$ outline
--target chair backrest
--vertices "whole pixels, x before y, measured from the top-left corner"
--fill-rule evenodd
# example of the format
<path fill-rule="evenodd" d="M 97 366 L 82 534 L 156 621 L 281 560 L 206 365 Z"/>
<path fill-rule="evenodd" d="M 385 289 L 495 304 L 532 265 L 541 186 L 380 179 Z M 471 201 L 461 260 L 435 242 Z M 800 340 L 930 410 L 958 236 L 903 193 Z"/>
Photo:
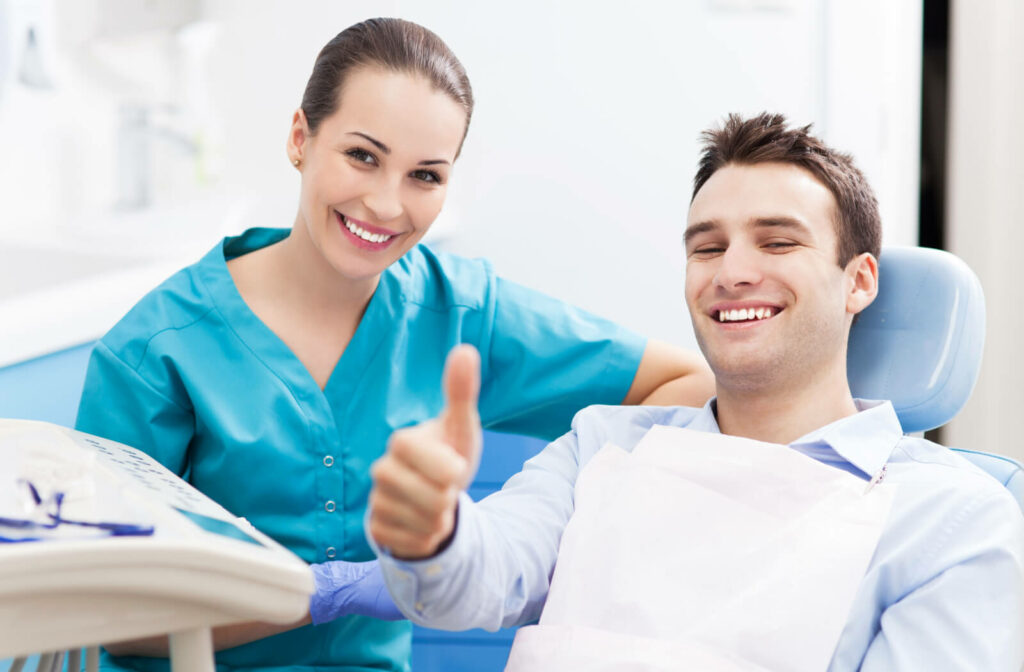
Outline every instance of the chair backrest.
<path fill-rule="evenodd" d="M 854 397 L 891 400 L 905 432 L 918 432 L 941 426 L 954 417 L 967 401 L 977 379 L 985 339 L 985 309 L 983 292 L 978 278 L 964 262 L 950 253 L 934 249 L 910 247 L 890 247 L 883 249 L 879 262 L 879 293 L 872 305 L 861 314 L 851 330 L 848 358 L 848 376 Z M 957 450 L 960 454 L 996 478 L 1012 492 L 1024 509 L 1024 466 L 1010 458 L 969 450 Z"/>

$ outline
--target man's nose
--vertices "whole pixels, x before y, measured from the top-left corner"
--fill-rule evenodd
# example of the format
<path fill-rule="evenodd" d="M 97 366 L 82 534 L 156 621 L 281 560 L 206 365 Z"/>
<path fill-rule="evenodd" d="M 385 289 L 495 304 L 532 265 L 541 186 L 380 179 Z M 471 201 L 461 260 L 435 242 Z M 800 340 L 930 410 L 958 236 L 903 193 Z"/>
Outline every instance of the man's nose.
<path fill-rule="evenodd" d="M 401 177 L 395 177 L 382 174 L 372 184 L 370 189 L 364 194 L 363 201 L 364 206 L 370 211 L 378 222 L 384 222 L 392 220 L 402 214 L 403 208 L 401 197 Z"/>
<path fill-rule="evenodd" d="M 719 264 L 714 279 L 716 285 L 728 290 L 747 285 L 756 285 L 761 281 L 762 275 L 757 252 L 748 246 L 738 245 L 730 245 L 720 257 Z"/>

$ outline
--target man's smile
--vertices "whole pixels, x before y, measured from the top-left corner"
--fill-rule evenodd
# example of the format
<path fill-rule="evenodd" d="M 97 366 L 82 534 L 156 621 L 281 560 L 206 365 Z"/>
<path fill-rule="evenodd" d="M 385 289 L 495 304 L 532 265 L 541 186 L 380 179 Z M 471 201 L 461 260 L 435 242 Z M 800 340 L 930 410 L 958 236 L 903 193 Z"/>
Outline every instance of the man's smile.
<path fill-rule="evenodd" d="M 717 304 L 711 307 L 707 314 L 717 323 L 742 323 L 757 322 L 771 319 L 782 312 L 783 308 L 776 304 L 745 301 L 745 302 L 733 302 Z"/>

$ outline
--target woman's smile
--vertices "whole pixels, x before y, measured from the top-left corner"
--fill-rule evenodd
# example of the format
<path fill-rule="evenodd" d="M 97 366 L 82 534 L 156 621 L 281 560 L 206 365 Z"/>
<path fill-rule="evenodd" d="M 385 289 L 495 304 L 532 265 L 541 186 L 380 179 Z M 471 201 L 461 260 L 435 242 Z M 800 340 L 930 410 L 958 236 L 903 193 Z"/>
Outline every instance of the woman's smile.
<path fill-rule="evenodd" d="M 375 250 L 383 250 L 390 246 L 399 235 L 381 228 L 373 226 L 366 222 L 349 217 L 335 210 L 334 214 L 343 233 L 356 245 L 362 249 Z"/>

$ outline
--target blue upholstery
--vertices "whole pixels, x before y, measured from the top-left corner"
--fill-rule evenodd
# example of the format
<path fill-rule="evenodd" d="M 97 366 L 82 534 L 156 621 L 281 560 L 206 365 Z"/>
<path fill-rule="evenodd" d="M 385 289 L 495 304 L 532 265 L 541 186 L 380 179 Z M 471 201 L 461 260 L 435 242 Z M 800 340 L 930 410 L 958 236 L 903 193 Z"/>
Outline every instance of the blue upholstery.
<path fill-rule="evenodd" d="M 968 399 L 978 376 L 985 337 L 985 307 L 981 284 L 972 270 L 957 257 L 941 250 L 909 247 L 891 247 L 883 250 L 880 259 L 878 298 L 860 316 L 851 330 L 848 358 L 848 376 L 854 397 L 891 400 L 905 432 L 923 431 L 943 425 L 956 415 Z M 971 450 L 953 449 L 1006 486 L 1024 509 L 1024 466 L 1009 458 Z"/>
<path fill-rule="evenodd" d="M 968 399 L 978 375 L 985 336 L 985 306 L 980 282 L 966 264 L 950 253 L 928 248 L 894 247 L 882 250 L 879 272 L 880 291 L 875 301 L 860 316 L 851 330 L 848 358 L 848 375 L 854 397 L 891 400 L 905 432 L 912 433 L 941 426 L 954 417 Z"/>

